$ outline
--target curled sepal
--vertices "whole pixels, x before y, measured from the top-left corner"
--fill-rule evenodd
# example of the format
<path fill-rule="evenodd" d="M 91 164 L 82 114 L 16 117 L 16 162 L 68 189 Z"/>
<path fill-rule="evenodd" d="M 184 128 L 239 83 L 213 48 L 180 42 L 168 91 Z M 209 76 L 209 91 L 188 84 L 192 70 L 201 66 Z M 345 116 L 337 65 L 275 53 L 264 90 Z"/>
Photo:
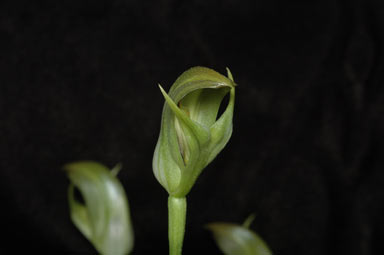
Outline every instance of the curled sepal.
<path fill-rule="evenodd" d="M 249 228 L 249 222 L 247 222 L 242 225 L 227 223 L 217 222 L 219 223 L 211 223 L 206 226 L 212 233 L 217 245 L 220 249 L 225 255 L 271 255 L 272 253 L 266 244 L 261 238 L 261 237 L 251 230 Z"/>
<path fill-rule="evenodd" d="M 228 141 L 232 133 L 232 122 L 235 92 L 235 84 L 229 71 L 226 77 L 208 68 L 202 67 L 194 67 L 183 73 L 175 82 L 171 87 L 168 94 L 160 85 L 161 92 L 165 98 L 165 102 L 163 110 L 160 134 L 155 150 L 153 160 L 153 167 L 154 175 L 163 187 L 167 190 L 169 194 L 175 197 L 183 197 L 188 193 L 203 169 L 211 162 L 224 147 Z M 221 116 L 218 116 L 220 106 L 224 98 L 229 92 L 229 102 Z"/>
<path fill-rule="evenodd" d="M 68 197 L 71 220 L 80 231 L 93 245 L 97 251 L 104 255 L 122 255 L 130 253 L 132 251 L 134 240 L 133 230 L 130 217 L 128 202 L 123 187 L 119 181 L 115 176 L 119 170 L 120 166 L 115 167 L 111 172 L 104 166 L 98 163 L 89 161 L 77 162 L 65 165 L 64 167 L 71 182 L 68 192 Z M 76 187 L 83 197 L 84 203 L 77 201 L 74 193 Z"/>

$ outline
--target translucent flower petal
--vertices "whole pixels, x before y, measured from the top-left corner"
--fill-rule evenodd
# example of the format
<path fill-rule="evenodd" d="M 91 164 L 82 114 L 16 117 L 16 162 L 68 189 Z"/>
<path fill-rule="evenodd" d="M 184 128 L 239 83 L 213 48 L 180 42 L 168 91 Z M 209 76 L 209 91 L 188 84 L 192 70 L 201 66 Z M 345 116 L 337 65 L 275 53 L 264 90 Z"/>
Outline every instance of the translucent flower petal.
<path fill-rule="evenodd" d="M 64 167 L 71 182 L 68 193 L 68 196 L 71 218 L 73 222 L 82 233 L 94 246 L 100 253 L 105 255 L 110 254 L 119 255 L 128 254 L 133 249 L 134 238 L 128 204 L 123 187 L 114 174 L 118 172 L 118 167 L 112 172 L 102 165 L 95 162 L 85 161 L 68 164 Z M 75 187 L 79 190 L 84 200 L 84 204 L 76 200 L 74 191 Z"/>

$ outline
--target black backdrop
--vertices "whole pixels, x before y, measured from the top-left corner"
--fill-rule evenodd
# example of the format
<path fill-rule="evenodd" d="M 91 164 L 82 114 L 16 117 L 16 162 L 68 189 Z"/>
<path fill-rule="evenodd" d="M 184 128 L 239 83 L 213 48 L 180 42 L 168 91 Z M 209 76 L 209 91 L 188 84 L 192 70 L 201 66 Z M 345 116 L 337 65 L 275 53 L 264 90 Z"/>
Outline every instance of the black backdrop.
<path fill-rule="evenodd" d="M 294 1 L 272 0 L 242 1 L 170 0 L 148 1 L 0 1 L 0 156 L 1 232 L 6 235 L 0 246 L 1 254 L 16 254 L 24 249 L 41 254 L 95 254 L 94 250 L 70 222 L 66 197 L 68 181 L 61 167 L 67 162 L 86 159 L 99 161 L 110 167 L 121 161 L 123 169 L 119 176 L 128 194 L 136 233 L 135 254 L 167 254 L 167 224 L 166 193 L 153 177 L 151 163 L 154 147 L 158 136 L 163 99 L 156 85 L 160 82 L 167 90 L 180 73 L 192 66 L 203 65 L 224 73 L 226 65 L 230 68 L 238 85 L 234 121 L 234 131 L 231 141 L 213 163 L 207 167 L 188 196 L 188 220 L 183 254 L 220 254 L 210 235 L 204 228 L 204 224 L 214 221 L 242 222 L 250 213 L 257 213 L 252 228 L 261 234 L 276 254 L 382 254 L 384 249 L 380 237 L 384 231 L 384 164 L 383 160 L 384 130 L 384 2 L 380 0 L 320 0 Z"/>

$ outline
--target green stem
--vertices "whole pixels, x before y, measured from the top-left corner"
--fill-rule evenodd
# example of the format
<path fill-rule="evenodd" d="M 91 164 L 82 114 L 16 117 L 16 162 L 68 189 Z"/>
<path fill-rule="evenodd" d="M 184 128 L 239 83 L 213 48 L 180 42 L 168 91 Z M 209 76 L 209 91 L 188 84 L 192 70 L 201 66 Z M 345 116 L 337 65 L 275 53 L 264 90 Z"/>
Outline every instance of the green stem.
<path fill-rule="evenodd" d="M 177 198 L 177 197 L 169 196 L 168 201 L 168 206 L 169 224 L 168 228 L 169 246 L 169 255 L 182 255 L 182 249 L 185 230 L 186 216 L 186 212 L 187 206 L 186 197 Z"/>

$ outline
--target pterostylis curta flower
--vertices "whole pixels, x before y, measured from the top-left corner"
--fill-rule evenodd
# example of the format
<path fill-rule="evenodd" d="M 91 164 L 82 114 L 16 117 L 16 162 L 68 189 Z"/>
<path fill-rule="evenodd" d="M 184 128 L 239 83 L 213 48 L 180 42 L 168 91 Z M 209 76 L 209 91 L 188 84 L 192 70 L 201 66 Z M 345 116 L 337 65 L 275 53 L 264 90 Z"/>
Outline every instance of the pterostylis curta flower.
<path fill-rule="evenodd" d="M 185 228 L 186 206 L 186 196 L 191 189 L 203 169 L 214 159 L 227 143 L 232 133 L 232 124 L 235 96 L 235 85 L 232 75 L 227 68 L 228 78 L 208 68 L 202 67 L 193 67 L 182 74 L 171 87 L 167 94 L 161 86 L 159 87 L 166 101 L 163 108 L 160 135 L 155 150 L 153 160 L 153 169 L 155 177 L 168 192 L 169 230 L 170 254 L 175 255 L 181 254 Z M 218 116 L 221 103 L 229 93 L 229 102 L 221 116 Z"/>
<path fill-rule="evenodd" d="M 69 188 L 68 197 L 71 217 L 72 221 L 80 231 L 93 245 L 97 251 L 104 255 L 123 255 L 128 254 L 132 251 L 134 240 L 133 231 L 127 199 L 123 187 L 115 175 L 119 170 L 119 166 L 111 171 L 107 168 L 99 163 L 88 161 L 83 161 L 65 165 L 64 167 L 71 182 Z M 78 201 L 75 197 L 75 187 L 79 190 L 83 198 L 84 203 Z"/>
<path fill-rule="evenodd" d="M 242 226 L 237 224 L 220 222 L 207 224 L 207 228 L 211 230 L 217 245 L 220 249 L 225 255 L 272 255 L 272 253 L 262 238 L 249 228 L 254 218 L 254 215 L 249 216 Z"/>
<path fill-rule="evenodd" d="M 228 141 L 232 133 L 232 119 L 234 107 L 235 93 L 235 84 L 228 68 L 228 78 L 208 68 L 200 67 L 194 67 L 183 73 L 175 82 L 167 94 L 160 85 L 160 89 L 166 101 L 163 110 L 160 135 L 155 150 L 153 160 L 153 169 L 155 177 L 171 196 L 178 197 L 184 197 L 190 190 L 203 169 L 211 162 L 224 147 Z M 217 118 L 220 106 L 226 94 L 230 95 L 229 102 L 222 115 Z"/>

